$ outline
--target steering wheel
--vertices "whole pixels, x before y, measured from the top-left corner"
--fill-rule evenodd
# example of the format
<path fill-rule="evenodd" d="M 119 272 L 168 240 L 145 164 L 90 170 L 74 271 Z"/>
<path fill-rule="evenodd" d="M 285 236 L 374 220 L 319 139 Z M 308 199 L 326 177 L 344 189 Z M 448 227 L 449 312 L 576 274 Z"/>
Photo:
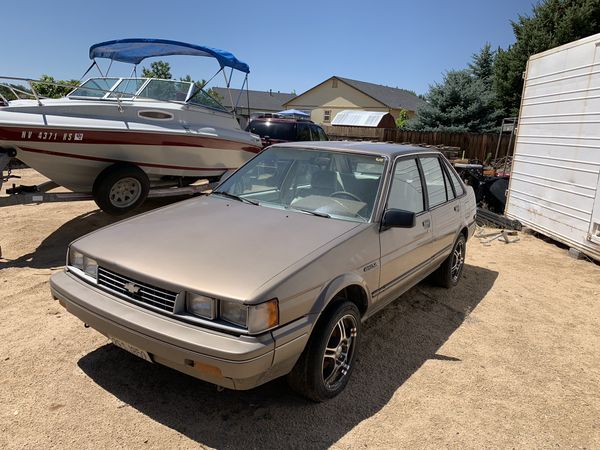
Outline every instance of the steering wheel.
<path fill-rule="evenodd" d="M 345 197 L 348 199 L 354 200 L 359 202 L 363 201 L 354 194 L 347 191 L 341 191 L 337 191 L 330 194 L 330 197 Z"/>

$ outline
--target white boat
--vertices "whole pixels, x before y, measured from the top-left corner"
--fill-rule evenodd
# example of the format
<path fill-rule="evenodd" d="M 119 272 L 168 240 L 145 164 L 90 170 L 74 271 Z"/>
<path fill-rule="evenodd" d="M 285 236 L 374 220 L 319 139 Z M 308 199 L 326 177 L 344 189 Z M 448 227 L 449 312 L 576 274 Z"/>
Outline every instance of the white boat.
<path fill-rule="evenodd" d="M 227 109 L 192 82 L 134 77 L 112 77 L 105 74 L 99 77 L 90 78 L 63 98 L 57 99 L 42 98 L 37 94 L 34 80 L 10 78 L 14 83 L 3 85 L 19 99 L 11 100 L 1 95 L 4 106 L 0 107 L 0 152 L 14 156 L 58 184 L 76 192 L 91 192 L 101 208 L 114 213 L 124 212 L 142 203 L 150 187 L 185 183 L 198 178 L 219 179 L 225 172 L 237 168 L 261 150 L 260 138 L 241 129 L 233 111 Z M 249 72 L 247 65 L 225 51 L 178 42 L 154 39 L 127 39 L 96 44 L 90 48 L 90 57 L 97 68 L 96 57 L 138 65 L 145 58 L 179 54 L 214 57 L 217 61 L 229 87 L 234 69 L 245 73 L 244 86 Z M 24 90 L 15 89 L 14 80 L 28 82 L 30 99 L 21 99 Z M 226 68 L 232 69 L 228 77 Z"/>

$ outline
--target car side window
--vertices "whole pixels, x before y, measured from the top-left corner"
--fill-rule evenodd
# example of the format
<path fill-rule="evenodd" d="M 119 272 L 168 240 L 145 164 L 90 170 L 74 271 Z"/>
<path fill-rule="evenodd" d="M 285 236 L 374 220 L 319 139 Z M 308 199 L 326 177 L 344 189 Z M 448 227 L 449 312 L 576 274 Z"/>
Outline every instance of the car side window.
<path fill-rule="evenodd" d="M 388 208 L 393 209 L 399 209 L 416 213 L 424 211 L 424 206 L 423 187 L 421 178 L 416 159 L 403 159 L 397 161 L 394 171 L 391 188 L 388 200 Z"/>
<path fill-rule="evenodd" d="M 298 123 L 297 134 L 297 140 L 300 141 L 311 141 L 311 137 L 310 130 L 308 124 L 304 123 Z"/>
<path fill-rule="evenodd" d="M 446 195 L 448 200 L 451 200 L 455 198 L 454 191 L 452 186 L 448 175 L 447 170 L 443 170 L 444 176 L 444 180 L 446 191 Z"/>
<path fill-rule="evenodd" d="M 317 130 L 315 125 L 310 125 L 310 129 L 311 139 L 313 141 L 318 141 L 319 139 L 318 131 Z"/>
<path fill-rule="evenodd" d="M 420 160 L 426 184 L 429 203 L 429 207 L 431 208 L 441 204 L 448 200 L 446 193 L 446 186 L 442 169 L 439 158 L 435 156 L 420 157 Z"/>
<path fill-rule="evenodd" d="M 324 141 L 328 141 L 329 140 L 326 134 L 322 128 L 318 126 L 315 126 L 317 130 L 319 138 L 318 140 Z"/>
<path fill-rule="evenodd" d="M 447 170 L 450 175 L 451 180 L 457 197 L 463 195 L 464 191 L 464 190 L 460 181 L 455 171 L 451 166 L 450 168 L 447 164 Z"/>

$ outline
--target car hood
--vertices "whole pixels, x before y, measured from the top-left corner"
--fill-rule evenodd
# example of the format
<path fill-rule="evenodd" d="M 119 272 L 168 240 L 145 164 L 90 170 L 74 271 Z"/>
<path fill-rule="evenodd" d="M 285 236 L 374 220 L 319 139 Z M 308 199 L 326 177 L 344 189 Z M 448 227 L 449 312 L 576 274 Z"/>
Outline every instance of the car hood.
<path fill-rule="evenodd" d="M 72 244 L 74 248 L 97 260 L 99 265 L 137 280 L 177 291 L 187 289 L 221 298 L 251 301 L 259 288 L 290 266 L 360 225 L 354 222 L 318 217 L 298 212 L 253 205 L 212 196 L 207 196 L 182 202 L 109 226 L 85 236 Z"/>

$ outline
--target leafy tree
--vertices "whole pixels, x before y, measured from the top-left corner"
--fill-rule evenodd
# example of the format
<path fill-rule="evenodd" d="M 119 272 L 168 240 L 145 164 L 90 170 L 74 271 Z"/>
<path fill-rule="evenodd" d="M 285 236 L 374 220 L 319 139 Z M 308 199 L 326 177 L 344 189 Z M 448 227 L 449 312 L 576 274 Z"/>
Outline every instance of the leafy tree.
<path fill-rule="evenodd" d="M 408 116 L 408 111 L 403 109 L 402 108 L 399 112 L 398 117 L 396 120 L 396 125 L 398 128 L 402 128 L 406 127 L 407 124 L 409 119 Z"/>
<path fill-rule="evenodd" d="M 486 87 L 485 82 L 474 75 L 470 69 L 450 71 L 444 75 L 442 83 L 435 83 L 431 86 L 426 96 L 427 105 L 417 111 L 416 117 L 406 126 L 412 129 L 430 131 L 479 132 L 494 131 L 499 116 L 495 108 L 494 95 L 492 91 Z"/>
<path fill-rule="evenodd" d="M 33 96 L 29 87 L 24 85 L 11 83 L 8 83 L 4 85 L 0 85 L 0 93 L 5 99 L 9 101 L 21 98 L 32 98 Z M 10 89 L 11 86 L 14 89 Z M 1 98 L 0 102 L 2 102 Z"/>
<path fill-rule="evenodd" d="M 50 76 L 45 74 L 40 77 L 40 83 L 33 83 L 33 87 L 40 96 L 51 98 L 58 98 L 63 97 L 73 90 L 73 88 L 80 84 L 78 80 L 56 80 Z M 57 86 L 53 84 L 46 84 L 51 83 L 59 84 L 62 86 Z"/>
<path fill-rule="evenodd" d="M 146 68 L 142 68 L 142 76 L 146 78 L 171 79 L 172 77 L 170 70 L 170 63 L 161 60 L 150 63 L 150 69 Z"/>
<path fill-rule="evenodd" d="M 506 50 L 498 50 L 494 73 L 494 87 L 497 98 L 498 106 L 511 115 L 518 113 L 523 85 L 522 73 L 525 71 L 528 58 L 533 54 L 600 32 L 600 0 L 545 0 L 535 5 L 531 16 L 519 16 L 518 20 L 511 22 L 516 42 Z"/>

